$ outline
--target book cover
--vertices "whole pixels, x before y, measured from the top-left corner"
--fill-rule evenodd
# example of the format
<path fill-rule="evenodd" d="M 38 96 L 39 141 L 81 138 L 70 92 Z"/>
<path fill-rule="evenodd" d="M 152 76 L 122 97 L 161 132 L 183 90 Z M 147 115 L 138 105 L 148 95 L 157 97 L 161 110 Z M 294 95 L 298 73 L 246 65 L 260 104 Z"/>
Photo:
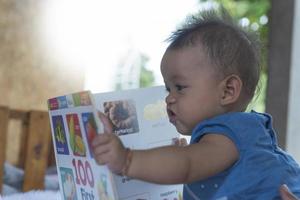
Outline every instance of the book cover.
<path fill-rule="evenodd" d="M 97 111 L 105 113 L 112 123 L 114 134 L 118 135 L 125 146 L 134 149 L 146 149 L 166 145 L 171 145 L 174 138 L 180 137 L 174 127 L 169 123 L 166 111 L 165 97 L 166 93 L 163 86 L 157 86 L 157 87 L 111 92 L 93 94 L 88 91 L 79 92 L 49 99 L 48 103 L 53 142 L 55 153 L 61 191 L 63 199 L 86 200 L 95 199 L 102 200 L 182 200 L 182 185 L 159 185 L 116 175 L 110 172 L 106 166 L 97 164 L 93 157 L 91 149 L 91 142 L 96 134 L 101 134 L 103 128 L 101 122 L 98 117 Z"/>

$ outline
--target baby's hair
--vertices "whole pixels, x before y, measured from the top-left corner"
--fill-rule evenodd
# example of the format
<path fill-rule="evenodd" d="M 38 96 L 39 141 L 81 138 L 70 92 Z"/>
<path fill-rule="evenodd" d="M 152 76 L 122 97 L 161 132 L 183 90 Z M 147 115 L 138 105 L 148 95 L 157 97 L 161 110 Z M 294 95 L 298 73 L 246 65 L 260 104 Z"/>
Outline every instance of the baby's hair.
<path fill-rule="evenodd" d="M 215 10 L 211 10 L 203 11 L 195 15 L 189 16 L 181 27 L 171 34 L 171 35 L 167 40 L 169 43 L 168 50 L 175 49 L 179 49 L 190 46 L 195 46 L 201 44 L 206 52 L 211 63 L 220 71 L 222 76 L 225 77 L 231 74 L 237 74 L 241 79 L 243 83 L 243 88 L 249 102 L 254 95 L 256 87 L 258 83 L 260 72 L 260 52 L 259 41 L 257 35 L 249 30 L 245 30 L 237 25 L 232 18 L 223 7 L 219 11 Z"/>

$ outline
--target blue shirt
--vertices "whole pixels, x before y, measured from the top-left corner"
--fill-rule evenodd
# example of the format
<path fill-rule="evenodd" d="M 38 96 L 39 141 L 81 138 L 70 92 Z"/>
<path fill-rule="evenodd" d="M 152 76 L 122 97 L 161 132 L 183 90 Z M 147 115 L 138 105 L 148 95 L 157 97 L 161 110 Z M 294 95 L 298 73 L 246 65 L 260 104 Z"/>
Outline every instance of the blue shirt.
<path fill-rule="evenodd" d="M 239 153 L 239 158 L 234 165 L 225 171 L 212 177 L 199 181 L 184 185 L 183 200 L 192 200 L 196 199 L 207 200 L 213 199 L 220 200 L 267 200 L 280 199 L 279 192 L 280 185 L 287 184 L 291 191 L 300 197 L 300 169 L 298 164 L 294 161 L 292 157 L 278 147 L 276 136 L 272 126 L 272 119 L 270 115 L 253 112 L 249 113 L 238 112 L 225 114 L 202 122 L 197 125 L 193 131 L 191 139 L 191 144 L 199 142 L 204 135 L 212 133 L 224 135 L 233 141 Z"/>

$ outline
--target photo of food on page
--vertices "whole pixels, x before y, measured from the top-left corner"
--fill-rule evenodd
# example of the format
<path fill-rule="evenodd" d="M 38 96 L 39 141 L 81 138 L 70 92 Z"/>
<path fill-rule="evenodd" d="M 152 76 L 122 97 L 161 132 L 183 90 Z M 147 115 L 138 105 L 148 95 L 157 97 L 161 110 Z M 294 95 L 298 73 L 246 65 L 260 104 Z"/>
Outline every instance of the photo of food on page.
<path fill-rule="evenodd" d="M 117 135 L 124 135 L 131 134 L 139 132 L 139 128 L 138 123 L 136 108 L 135 104 L 133 100 L 118 100 L 120 101 L 116 101 L 104 102 L 103 107 L 104 105 L 104 113 L 107 115 L 110 120 L 112 124 L 114 133 Z"/>

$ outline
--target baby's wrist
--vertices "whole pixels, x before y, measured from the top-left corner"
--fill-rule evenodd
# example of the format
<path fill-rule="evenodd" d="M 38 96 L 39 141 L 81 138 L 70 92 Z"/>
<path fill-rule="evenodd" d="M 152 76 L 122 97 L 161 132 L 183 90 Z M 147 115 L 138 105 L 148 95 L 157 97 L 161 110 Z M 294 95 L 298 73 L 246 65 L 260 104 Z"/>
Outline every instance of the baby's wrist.
<path fill-rule="evenodd" d="M 121 171 L 121 175 L 127 177 L 128 175 L 129 170 L 132 160 L 133 153 L 131 149 L 130 148 L 126 148 L 126 158 L 125 163 Z"/>

